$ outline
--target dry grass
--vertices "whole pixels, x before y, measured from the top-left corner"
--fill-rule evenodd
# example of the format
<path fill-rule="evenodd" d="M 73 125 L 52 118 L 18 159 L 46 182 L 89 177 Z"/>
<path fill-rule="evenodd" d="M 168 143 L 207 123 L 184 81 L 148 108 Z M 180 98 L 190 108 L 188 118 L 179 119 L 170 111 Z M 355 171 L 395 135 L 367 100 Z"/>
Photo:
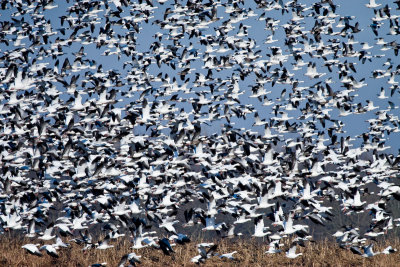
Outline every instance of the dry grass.
<path fill-rule="evenodd" d="M 218 240 L 218 246 L 217 253 L 221 254 L 231 252 L 236 249 L 235 260 L 220 259 L 219 257 L 215 256 L 207 261 L 203 266 L 323 266 L 399 266 L 400 259 L 400 255 L 396 253 L 389 255 L 380 255 L 370 258 L 365 258 L 355 255 L 350 252 L 339 248 L 336 244 L 325 241 L 310 243 L 305 248 L 299 247 L 297 252 L 303 252 L 303 256 L 293 259 L 286 258 L 284 253 L 272 255 L 264 254 L 268 247 L 267 243 L 259 242 L 250 238 L 238 240 Z M 106 262 L 108 266 L 116 266 L 123 255 L 132 251 L 130 248 L 131 244 L 128 240 L 122 240 L 112 243 L 114 248 L 103 250 L 92 249 L 92 250 L 81 252 L 82 246 L 74 244 L 69 248 L 58 250 L 60 258 L 54 259 L 46 254 L 42 257 L 38 257 L 27 253 L 21 246 L 27 243 L 33 243 L 29 240 L 17 240 L 4 237 L 0 239 L 0 266 L 28 266 L 32 267 L 41 266 L 66 266 L 70 267 L 75 266 L 89 266 L 95 263 L 101 263 Z M 162 251 L 150 248 L 135 251 L 135 253 L 142 256 L 142 263 L 138 266 L 196 266 L 189 260 L 198 254 L 196 247 L 197 242 L 192 242 L 184 246 L 178 245 L 174 248 L 175 252 L 172 256 L 163 255 Z M 375 244 L 374 251 L 380 251 L 389 244 L 400 250 L 400 244 L 398 239 L 385 243 Z M 288 248 L 288 243 L 284 248 Z"/>

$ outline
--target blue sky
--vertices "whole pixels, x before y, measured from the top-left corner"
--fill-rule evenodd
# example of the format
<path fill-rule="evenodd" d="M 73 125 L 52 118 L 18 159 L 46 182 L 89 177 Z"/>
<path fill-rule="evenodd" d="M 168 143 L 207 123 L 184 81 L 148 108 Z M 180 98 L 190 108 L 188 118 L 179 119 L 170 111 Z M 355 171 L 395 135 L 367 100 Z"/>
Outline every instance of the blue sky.
<path fill-rule="evenodd" d="M 336 13 L 340 16 L 355 16 L 350 24 L 359 23 L 359 27 L 362 31 L 354 35 L 357 44 L 354 44 L 355 49 L 360 49 L 362 41 L 374 46 L 370 51 L 371 55 L 384 55 L 363 64 L 356 58 L 339 59 L 356 63 L 357 73 L 350 74 L 358 81 L 364 78 L 367 85 L 352 93 L 354 97 L 354 104 L 361 103 L 365 105 L 367 100 L 371 100 L 381 109 L 387 109 L 389 100 L 395 103 L 399 103 L 399 94 L 395 93 L 393 97 L 386 99 L 377 98 L 381 87 L 385 87 L 386 95 L 391 95 L 387 81 L 389 77 L 378 79 L 371 78 L 373 70 L 378 69 L 384 70 L 388 67 L 382 65 L 390 58 L 395 64 L 397 59 L 392 50 L 380 51 L 381 46 L 376 45 L 376 38 L 370 27 L 374 13 L 373 9 L 368 8 L 364 5 L 369 1 L 354 1 L 333 1 L 338 6 Z M 268 59 L 266 54 L 271 53 L 270 46 L 280 47 L 284 54 L 290 54 L 284 44 L 285 38 L 284 28 L 280 27 L 292 18 L 292 10 L 282 15 L 281 10 L 267 11 L 266 16 L 280 21 L 274 37 L 278 41 L 272 44 L 263 44 L 270 32 L 265 30 L 265 22 L 258 19 L 263 11 L 258 9 L 253 1 L 247 1 L 243 8 L 251 8 L 257 15 L 232 25 L 236 28 L 227 35 L 231 36 L 237 33 L 240 23 L 249 26 L 248 35 L 244 39 L 250 38 L 255 40 L 257 46 L 253 50 L 261 50 L 262 59 Z M 171 2 L 158 6 L 154 0 L 156 8 L 149 23 L 140 23 L 141 30 L 137 37 L 137 43 L 136 48 L 139 53 L 148 53 L 149 47 L 154 41 L 154 33 L 159 32 L 164 34 L 162 43 L 166 46 L 175 44 L 165 38 L 169 32 L 165 30 L 161 30 L 158 25 L 151 23 L 155 20 L 162 20 L 166 8 L 172 8 Z M 324 60 L 320 58 L 313 58 L 304 54 L 303 58 L 305 62 L 311 61 L 317 63 L 317 71 L 327 73 L 322 79 L 312 80 L 305 76 L 306 66 L 302 70 L 296 71 L 292 70 L 294 62 L 292 56 L 283 66 L 294 74 L 294 78 L 304 82 L 299 86 L 312 86 L 317 82 L 332 78 L 331 87 L 336 91 L 342 90 L 342 85 L 338 79 L 337 68 L 331 73 L 323 66 Z M 120 73 L 123 80 L 129 68 L 123 69 L 123 63 L 131 59 L 123 55 L 119 61 L 116 55 L 108 56 L 101 56 L 106 49 L 115 50 L 115 48 L 103 47 L 97 50 L 95 44 L 83 45 L 87 54 L 86 58 L 96 59 L 98 65 L 102 64 L 104 71 L 113 69 Z M 332 109 L 330 115 L 343 121 L 346 126 L 344 136 L 350 135 L 354 137 L 368 131 L 368 119 L 376 117 L 375 110 L 363 114 L 340 117 L 337 109 Z M 252 105 L 262 118 L 267 120 L 275 115 L 271 114 L 273 105 L 265 107 L 258 100 L 247 97 L 251 94 L 250 86 L 254 84 L 255 74 L 251 74 L 243 81 L 239 81 L 240 90 L 244 93 L 239 97 L 242 105 Z M 65 11 L 70 4 L 57 1 L 58 7 L 43 12 L 46 20 L 50 20 L 52 29 L 59 32 L 61 15 L 67 15 Z M 199 44 L 196 39 L 188 40 L 187 36 L 180 42 L 184 46 L 193 41 L 194 48 L 199 50 L 200 58 L 191 64 L 194 69 L 190 78 L 189 87 L 193 84 L 195 72 L 207 74 L 207 70 L 201 68 L 204 63 L 202 59 L 206 47 Z M 148 69 L 148 74 L 156 76 L 161 72 L 175 78 L 179 85 L 183 84 L 178 75 L 180 69 L 173 70 L 169 67 L 163 66 L 160 70 L 154 62 Z M 203 35 L 216 36 L 215 28 L 220 26 L 222 22 L 228 18 L 225 7 L 219 5 L 217 14 L 222 19 L 210 25 L 208 29 L 203 29 Z M 263 133 L 263 126 L 251 127 L 254 122 L 253 115 L 249 114 L 246 120 L 240 119 L 232 119 L 236 127 L 249 129 Z M 264 88 L 271 92 L 267 97 L 275 101 L 285 88 L 289 94 L 291 85 L 276 84 L 273 88 L 269 82 Z M 63 48 L 65 54 L 59 58 L 60 66 L 66 57 L 73 63 L 73 53 L 77 52 L 83 44 L 74 42 L 71 46 Z M 386 143 L 392 147 L 391 152 L 396 152 L 399 147 L 399 133 L 393 133 L 389 136 L 385 135 Z M 215 132 L 219 133 L 221 124 L 225 124 L 225 120 L 215 121 L 211 126 L 203 126 L 203 133 L 211 134 Z M 229 79 L 237 66 L 232 69 L 223 70 L 219 72 L 213 71 L 214 78 Z M 396 40 L 396 36 L 386 36 L 389 26 L 386 20 L 380 30 L 380 36 L 388 42 Z M 311 16 L 300 21 L 305 32 L 313 27 L 314 20 Z M 0 21 L 10 20 L 12 14 L 16 9 L 0 11 Z M 121 107 L 139 98 L 140 92 L 134 92 L 131 98 L 125 99 L 117 104 Z M 96 25 L 94 38 L 104 24 L 104 11 L 98 15 L 100 23 Z M 191 111 L 192 106 L 188 103 L 181 103 L 176 106 L 185 109 L 186 113 Z M 57 34 L 49 39 L 54 41 L 56 37 L 68 38 L 72 30 L 66 29 L 66 35 Z M 114 25 L 113 30 L 118 34 L 124 35 L 126 30 Z M 2 52 L 13 49 L 12 45 L 8 47 L 1 43 L 0 48 Z M 124 81 L 125 85 L 117 90 L 129 90 L 132 85 Z M 49 68 L 56 62 L 50 58 L 44 58 L 42 62 L 49 62 Z M 289 116 L 298 117 L 300 113 L 296 111 L 290 111 Z M 395 116 L 399 115 L 398 109 L 388 111 Z M 66 100 L 71 96 L 65 92 L 61 97 Z M 322 40 L 327 43 L 331 36 L 323 36 Z M 121 16 L 130 15 L 129 10 L 125 9 Z M 183 96 L 189 98 L 197 96 L 193 93 Z M 347 38 L 336 37 L 343 42 L 347 42 Z M 62 91 L 66 90 L 58 83 L 57 88 Z M 155 99 L 150 94 L 147 99 L 151 102 Z M 110 2 L 110 8 L 115 11 L 115 5 Z M 30 17 L 25 15 L 25 20 L 31 23 Z M 83 71 L 80 75 L 80 82 L 84 77 Z M 153 83 L 154 88 L 162 84 Z M 398 12 L 392 6 L 392 13 Z M 309 6 L 309 1 L 304 1 L 305 5 Z M 335 32 L 342 28 L 333 28 Z M 70 76 L 64 78 L 69 82 Z M 334 26 L 339 21 L 337 17 Z M 63 27 L 68 27 L 66 21 Z M 202 89 L 193 89 L 194 92 Z M 86 94 L 84 99 L 90 97 Z M 92 97 L 98 97 L 95 93 Z M 207 112 L 207 108 L 201 111 Z M 354 143 L 360 143 L 359 139 Z M 141 134 L 145 133 L 143 128 Z M 383 1 L 376 1 L 383 4 Z M 228 51 L 224 54 L 232 53 Z"/>

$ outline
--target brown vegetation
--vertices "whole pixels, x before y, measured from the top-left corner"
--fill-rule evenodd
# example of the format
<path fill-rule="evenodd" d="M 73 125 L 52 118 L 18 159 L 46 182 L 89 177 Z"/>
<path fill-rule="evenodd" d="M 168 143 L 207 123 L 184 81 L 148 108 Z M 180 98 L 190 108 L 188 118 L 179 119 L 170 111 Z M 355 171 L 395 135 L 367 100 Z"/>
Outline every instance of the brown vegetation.
<path fill-rule="evenodd" d="M 236 251 L 234 260 L 221 259 L 217 256 L 210 258 L 203 266 L 325 266 L 399 266 L 400 256 L 398 252 L 388 255 L 378 255 L 371 258 L 366 258 L 354 254 L 348 250 L 340 249 L 336 243 L 325 241 L 310 243 L 304 248 L 298 246 L 298 251 L 304 254 L 296 259 L 289 259 L 285 257 L 285 253 L 270 255 L 264 253 L 268 248 L 267 242 L 259 242 L 254 239 L 247 238 L 238 240 L 218 240 L 218 246 L 217 253 L 221 254 Z M 131 244 L 127 239 L 110 243 L 115 247 L 105 250 L 92 249 L 87 251 L 82 251 L 82 246 L 72 243 L 70 248 L 58 249 L 59 256 L 58 260 L 44 253 L 43 257 L 38 257 L 27 253 L 21 246 L 27 243 L 36 243 L 29 240 L 17 240 L 4 237 L 0 239 L 0 266 L 22 266 L 39 267 L 54 266 L 66 266 L 70 267 L 77 266 L 89 266 L 96 263 L 107 263 L 107 266 L 117 266 L 120 260 L 123 255 L 132 251 L 130 248 Z M 183 246 L 179 245 L 174 246 L 175 253 L 171 256 L 164 255 L 161 250 L 150 248 L 136 250 L 135 253 L 142 256 L 142 263 L 138 266 L 196 266 L 189 260 L 198 254 L 195 241 Z M 375 244 L 374 251 L 381 251 L 389 244 L 395 248 L 400 250 L 400 243 L 398 239 Z M 290 247 L 287 243 L 283 249 Z"/>

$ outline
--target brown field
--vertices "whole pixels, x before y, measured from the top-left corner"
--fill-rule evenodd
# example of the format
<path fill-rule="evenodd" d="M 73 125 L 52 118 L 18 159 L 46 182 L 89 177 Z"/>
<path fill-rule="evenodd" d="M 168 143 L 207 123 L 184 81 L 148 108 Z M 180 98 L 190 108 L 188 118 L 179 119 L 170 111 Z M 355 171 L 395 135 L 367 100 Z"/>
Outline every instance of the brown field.
<path fill-rule="evenodd" d="M 211 257 L 203 266 L 325 266 L 400 266 L 400 256 L 399 252 L 388 255 L 378 255 L 371 258 L 364 258 L 361 256 L 352 254 L 349 250 L 340 249 L 337 244 L 324 241 L 312 243 L 308 243 L 306 247 L 298 247 L 297 252 L 302 252 L 303 256 L 293 259 L 286 258 L 284 253 L 269 255 L 263 253 L 269 246 L 264 242 L 259 242 L 250 238 L 237 240 L 217 240 L 218 248 L 216 252 L 220 254 L 231 252 L 236 250 L 235 260 L 220 259 L 218 256 Z M 132 251 L 130 248 L 131 244 L 128 240 L 122 240 L 111 243 L 115 247 L 105 250 L 101 250 L 93 249 L 85 252 L 81 251 L 82 246 L 72 243 L 70 248 L 59 249 L 58 252 L 60 256 L 58 259 L 52 258 L 43 251 L 43 257 L 38 257 L 27 253 L 21 246 L 27 243 L 36 243 L 29 240 L 13 240 L 3 237 L 0 240 L 0 266 L 28 266 L 33 267 L 44 266 L 82 266 L 86 267 L 96 263 L 102 263 L 106 262 L 108 266 L 117 266 L 120 260 L 123 255 Z M 171 256 L 164 255 L 161 250 L 150 248 L 143 249 L 135 251 L 136 254 L 142 256 L 142 263 L 137 266 L 197 266 L 189 261 L 190 259 L 198 254 L 196 247 L 197 242 L 192 242 L 186 245 L 177 245 L 174 247 L 175 253 Z M 374 251 L 381 251 L 389 244 L 399 250 L 400 246 L 400 241 L 397 239 L 389 242 L 383 242 L 375 244 Z M 282 248 L 284 249 L 289 248 L 289 243 Z"/>

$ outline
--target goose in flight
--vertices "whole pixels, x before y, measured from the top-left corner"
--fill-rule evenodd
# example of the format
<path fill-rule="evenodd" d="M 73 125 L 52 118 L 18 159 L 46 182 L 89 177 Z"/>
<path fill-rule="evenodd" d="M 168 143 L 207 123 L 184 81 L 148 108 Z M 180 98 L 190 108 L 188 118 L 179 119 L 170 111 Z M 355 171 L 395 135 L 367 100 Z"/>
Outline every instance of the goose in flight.
<path fill-rule="evenodd" d="M 44 256 L 43 255 L 39 250 L 38 248 L 39 244 L 26 244 L 21 247 L 24 249 L 29 253 L 33 255 L 35 255 L 40 257 Z"/>
<path fill-rule="evenodd" d="M 128 263 L 133 266 L 136 266 L 137 262 L 139 264 L 141 264 L 141 260 L 139 259 L 142 257 L 133 252 L 132 252 L 124 255 L 123 255 L 119 263 L 118 262 L 118 267 L 124 267 L 126 263 Z"/>
<path fill-rule="evenodd" d="M 39 248 L 40 251 L 45 250 L 47 254 L 54 258 L 59 258 L 59 256 L 56 250 L 56 247 L 53 245 L 45 245 Z"/>
<path fill-rule="evenodd" d="M 296 250 L 297 246 L 296 244 L 292 244 L 292 245 L 288 251 L 287 249 L 286 256 L 287 257 L 291 259 L 297 258 L 298 257 L 304 254 L 300 253 L 296 254 Z"/>

